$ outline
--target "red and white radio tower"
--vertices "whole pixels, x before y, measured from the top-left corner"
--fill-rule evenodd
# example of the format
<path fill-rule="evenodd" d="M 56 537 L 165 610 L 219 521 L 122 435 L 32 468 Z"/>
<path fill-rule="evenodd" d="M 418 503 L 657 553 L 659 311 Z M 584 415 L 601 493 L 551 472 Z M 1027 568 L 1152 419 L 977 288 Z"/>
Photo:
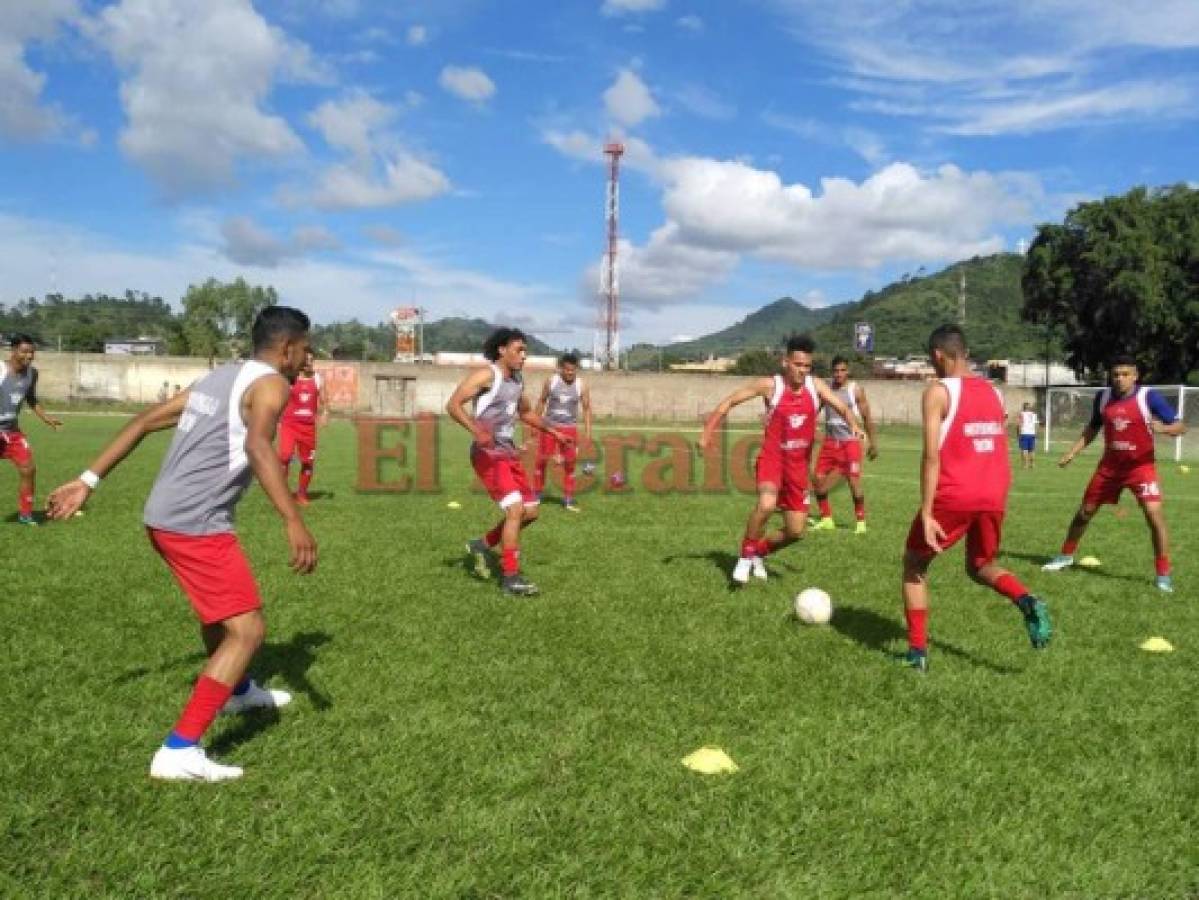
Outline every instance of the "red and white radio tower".
<path fill-rule="evenodd" d="M 619 368 L 619 285 L 617 264 L 619 232 L 619 164 L 626 147 L 620 142 L 608 142 L 603 149 L 609 160 L 606 212 L 607 228 L 607 246 L 601 278 L 601 290 L 599 324 L 604 336 L 602 350 L 599 360 L 605 369 Z"/>

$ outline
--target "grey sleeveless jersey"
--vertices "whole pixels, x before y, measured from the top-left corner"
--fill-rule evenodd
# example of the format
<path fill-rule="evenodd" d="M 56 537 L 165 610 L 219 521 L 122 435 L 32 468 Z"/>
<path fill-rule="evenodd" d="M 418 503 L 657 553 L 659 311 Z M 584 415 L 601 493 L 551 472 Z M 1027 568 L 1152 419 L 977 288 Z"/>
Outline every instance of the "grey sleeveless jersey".
<path fill-rule="evenodd" d="M 831 407 L 825 404 L 826 428 L 826 435 L 833 440 L 843 441 L 854 439 L 852 430 L 848 423 Z M 856 384 L 852 381 L 848 381 L 844 387 L 837 389 L 830 382 L 828 386 L 830 391 L 848 407 L 860 421 L 860 414 L 856 399 Z"/>
<path fill-rule="evenodd" d="M 491 449 L 506 455 L 518 455 L 515 443 L 515 423 L 523 390 L 523 381 L 519 372 L 513 374 L 511 378 L 504 379 L 498 365 L 492 364 L 493 379 L 491 388 L 475 400 L 475 420 L 495 436 Z M 472 443 L 472 452 L 477 448 Z"/>
<path fill-rule="evenodd" d="M 245 449 L 247 430 L 241 414 L 241 403 L 247 389 L 260 378 L 275 374 L 276 370 L 263 363 L 252 360 L 221 366 L 202 378 L 191 387 L 186 407 L 180 418 L 171 444 L 145 506 L 144 523 L 153 528 L 189 535 L 205 535 L 233 531 L 234 508 L 253 477 Z"/>
<path fill-rule="evenodd" d="M 551 424 L 573 426 L 578 424 L 580 403 L 582 392 L 582 381 L 578 378 L 569 384 L 555 373 L 550 382 L 545 417 Z"/>
<path fill-rule="evenodd" d="M 15 374 L 4 363 L 4 376 L 0 383 L 0 431 L 16 430 L 18 425 L 18 417 L 23 404 L 27 400 L 31 405 L 38 403 L 36 395 L 37 371 L 32 365 L 19 375 Z"/>

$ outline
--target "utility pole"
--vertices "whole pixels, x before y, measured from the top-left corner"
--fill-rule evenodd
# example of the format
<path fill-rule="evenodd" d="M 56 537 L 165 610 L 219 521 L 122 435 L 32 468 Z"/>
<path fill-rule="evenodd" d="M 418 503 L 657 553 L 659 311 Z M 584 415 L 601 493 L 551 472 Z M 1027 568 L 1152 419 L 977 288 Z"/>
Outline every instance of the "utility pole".
<path fill-rule="evenodd" d="M 625 150 L 624 145 L 618 142 L 608 142 L 603 151 L 609 162 L 606 204 L 606 218 L 607 246 L 601 279 L 600 316 L 600 329 L 603 335 L 603 369 L 619 368 L 620 362 L 619 318 L 619 289 L 617 261 L 619 234 L 619 171 L 620 159 Z"/>

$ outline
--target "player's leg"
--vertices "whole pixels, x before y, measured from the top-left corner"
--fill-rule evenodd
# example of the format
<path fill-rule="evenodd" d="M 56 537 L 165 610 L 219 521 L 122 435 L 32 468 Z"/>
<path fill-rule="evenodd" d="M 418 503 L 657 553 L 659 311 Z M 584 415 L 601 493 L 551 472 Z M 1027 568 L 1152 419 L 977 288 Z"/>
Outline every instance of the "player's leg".
<path fill-rule="evenodd" d="M 762 549 L 762 540 L 768 520 L 777 508 L 778 490 L 776 483 L 769 481 L 760 481 L 758 485 L 758 498 L 748 517 L 738 558 L 731 576 L 735 582 L 741 584 L 747 583 L 753 568 L 753 560 L 760 557 Z"/>
<path fill-rule="evenodd" d="M 1043 601 L 1035 597 L 1013 573 L 995 563 L 1002 537 L 1003 513 L 981 513 L 974 518 L 968 529 L 965 562 L 966 574 L 978 584 L 988 587 L 1006 597 L 1022 614 L 1033 649 L 1042 649 L 1048 645 L 1052 632 L 1047 605 Z"/>
<path fill-rule="evenodd" d="M 296 442 L 296 433 L 287 425 L 282 425 L 279 430 L 278 449 L 278 456 L 283 472 L 286 484 L 289 478 L 291 460 L 295 452 Z"/>
<path fill-rule="evenodd" d="M 1061 546 L 1059 554 L 1042 566 L 1042 570 L 1052 572 L 1061 570 L 1072 566 L 1077 548 L 1099 506 L 1084 501 L 1076 512 L 1068 528 L 1067 535 Z"/>
<path fill-rule="evenodd" d="M 861 481 L 861 475 L 847 476 L 847 481 L 853 502 L 856 522 L 855 533 L 862 534 L 866 532 L 866 520 L 864 491 Z"/>
<path fill-rule="evenodd" d="M 499 484 L 507 492 L 500 504 L 505 513 L 501 536 L 501 585 L 506 594 L 529 596 L 538 593 L 538 587 L 524 577 L 520 569 L 520 532 L 538 520 L 539 514 L 539 502 L 519 460 L 501 460 Z"/>
<path fill-rule="evenodd" d="M 36 524 L 33 514 L 36 480 L 36 466 L 31 456 L 22 461 L 17 463 L 18 479 L 18 521 L 23 524 L 30 525 Z"/>
<path fill-rule="evenodd" d="M 904 660 L 907 665 L 921 672 L 927 672 L 928 630 L 927 626 L 929 601 L 927 582 L 927 572 L 933 556 L 909 547 L 905 552 L 902 565 L 901 595 L 903 603 L 908 643 L 908 650 Z M 920 520 L 918 516 L 912 529 L 920 527 Z M 909 545 L 913 541 L 909 536 Z"/>
<path fill-rule="evenodd" d="M 577 513 L 580 509 L 574 499 L 575 483 L 575 472 L 578 450 L 577 429 L 568 427 L 563 430 L 575 440 L 559 446 L 558 451 L 562 461 L 564 490 L 563 503 L 564 508 Z"/>
<path fill-rule="evenodd" d="M 841 479 L 840 463 L 841 453 L 839 445 L 827 440 L 822 445 L 816 463 L 813 482 L 813 490 L 821 517 L 813 525 L 813 530 L 833 530 L 835 526 L 829 499 L 829 495 Z"/>
<path fill-rule="evenodd" d="M 316 452 L 316 442 L 315 433 L 297 439 L 296 448 L 300 466 L 296 499 L 305 506 L 309 501 L 308 491 L 314 474 Z"/>
<path fill-rule="evenodd" d="M 1142 510 L 1150 530 L 1155 560 L 1156 582 L 1158 589 L 1168 593 L 1173 592 L 1167 528 L 1164 517 L 1161 501 L 1146 500 L 1141 502 Z"/>

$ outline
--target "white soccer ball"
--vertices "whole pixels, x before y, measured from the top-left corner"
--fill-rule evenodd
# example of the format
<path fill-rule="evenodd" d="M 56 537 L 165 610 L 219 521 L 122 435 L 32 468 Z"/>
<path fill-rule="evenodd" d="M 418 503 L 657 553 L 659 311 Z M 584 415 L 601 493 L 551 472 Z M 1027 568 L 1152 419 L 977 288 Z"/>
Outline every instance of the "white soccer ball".
<path fill-rule="evenodd" d="M 794 602 L 794 612 L 797 619 L 804 624 L 813 625 L 827 625 L 831 619 L 832 613 L 832 602 L 828 593 L 818 588 L 807 588 L 796 595 Z"/>

